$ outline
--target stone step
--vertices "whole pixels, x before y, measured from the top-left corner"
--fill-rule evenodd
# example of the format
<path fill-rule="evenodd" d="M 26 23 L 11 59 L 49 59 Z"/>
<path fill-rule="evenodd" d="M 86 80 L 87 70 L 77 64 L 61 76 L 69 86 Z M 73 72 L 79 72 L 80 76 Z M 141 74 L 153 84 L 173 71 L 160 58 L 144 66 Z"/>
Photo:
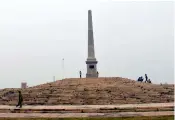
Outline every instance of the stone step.
<path fill-rule="evenodd" d="M 0 113 L 106 113 L 123 112 L 140 112 L 157 111 L 174 111 L 174 104 L 172 103 L 166 104 L 168 103 L 162 103 L 158 104 L 133 104 L 115 105 L 65 105 L 47 106 L 25 106 L 24 104 L 23 108 L 20 109 L 15 107 L 16 106 L 0 106 Z"/>
<path fill-rule="evenodd" d="M 48 113 L 42 114 L 44 113 L 7 113 L 9 114 L 0 113 L 0 118 L 4 119 L 8 118 L 9 120 L 9 118 L 13 119 L 14 118 L 25 119 L 28 118 L 26 119 L 35 118 L 33 119 L 41 118 L 39 119 L 46 118 L 50 119 L 52 118 L 56 119 L 63 118 L 74 118 L 76 115 L 76 118 L 82 118 L 80 119 L 89 117 L 102 118 L 115 118 L 122 117 L 120 118 L 126 117 L 130 117 L 147 116 L 165 116 L 163 117 L 168 116 L 173 116 L 174 114 L 174 112 L 172 111 L 157 111 L 155 112 L 126 112 L 110 113 L 63 113 L 65 114 L 59 113 L 51 113 L 53 114 Z"/>
<path fill-rule="evenodd" d="M 155 107 L 153 108 L 115 108 L 111 109 L 107 108 L 95 109 L 59 109 L 61 108 L 57 109 L 56 108 L 54 109 L 30 109 L 24 108 L 18 109 L 20 108 L 10 109 L 0 109 L 0 113 L 108 113 L 123 112 L 144 112 L 159 111 L 174 111 L 174 107 L 170 107 L 158 108 L 159 107 L 155 108 Z"/>

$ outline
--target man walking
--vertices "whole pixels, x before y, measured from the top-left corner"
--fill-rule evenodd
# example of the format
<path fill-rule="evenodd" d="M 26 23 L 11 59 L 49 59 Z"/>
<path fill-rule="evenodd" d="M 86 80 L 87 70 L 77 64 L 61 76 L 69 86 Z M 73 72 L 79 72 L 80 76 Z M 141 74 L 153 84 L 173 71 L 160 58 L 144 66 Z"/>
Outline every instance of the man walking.
<path fill-rule="evenodd" d="M 18 91 L 19 95 L 18 104 L 17 103 L 16 107 L 20 106 L 21 109 L 22 107 L 23 98 L 20 90 Z"/>

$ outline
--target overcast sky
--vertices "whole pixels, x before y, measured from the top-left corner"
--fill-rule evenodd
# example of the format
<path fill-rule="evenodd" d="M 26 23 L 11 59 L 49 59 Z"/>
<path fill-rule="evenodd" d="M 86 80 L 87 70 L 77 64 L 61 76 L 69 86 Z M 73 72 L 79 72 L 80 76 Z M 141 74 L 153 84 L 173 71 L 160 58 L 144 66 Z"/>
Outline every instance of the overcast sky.
<path fill-rule="evenodd" d="M 174 46 L 173 39 L 173 2 L 123 2 L 107 0 L 46 0 L 1 0 L 0 3 L 0 88 L 19 87 L 21 82 L 27 82 L 29 86 L 45 83 L 53 80 L 53 76 L 55 76 L 57 80 L 62 79 L 63 73 L 62 58 L 64 58 L 64 74 L 66 78 L 74 78 L 79 76 L 79 70 L 81 70 L 84 78 L 86 73 L 86 66 L 85 62 L 87 58 L 88 10 L 91 9 L 92 13 L 96 59 L 100 62 L 97 65 L 100 77 L 108 76 L 129 78 L 134 80 L 146 73 L 153 83 L 173 83 L 174 79 L 173 75 L 174 63 L 173 57 L 174 53 L 173 46 Z"/>

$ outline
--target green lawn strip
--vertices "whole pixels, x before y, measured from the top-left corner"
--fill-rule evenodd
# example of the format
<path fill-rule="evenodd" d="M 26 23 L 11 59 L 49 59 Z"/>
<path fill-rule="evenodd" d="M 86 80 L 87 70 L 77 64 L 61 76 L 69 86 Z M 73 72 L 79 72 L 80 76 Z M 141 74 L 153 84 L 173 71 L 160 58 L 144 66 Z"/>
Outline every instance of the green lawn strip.
<path fill-rule="evenodd" d="M 113 118 L 0 118 L 0 120 L 174 120 L 174 116 L 150 116 L 148 117 L 127 117 Z"/>

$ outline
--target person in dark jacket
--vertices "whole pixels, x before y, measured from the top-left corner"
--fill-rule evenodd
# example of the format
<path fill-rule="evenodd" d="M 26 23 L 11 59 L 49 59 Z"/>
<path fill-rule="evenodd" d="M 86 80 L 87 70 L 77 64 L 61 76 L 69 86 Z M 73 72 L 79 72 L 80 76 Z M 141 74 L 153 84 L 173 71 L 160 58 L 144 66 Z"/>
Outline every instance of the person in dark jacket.
<path fill-rule="evenodd" d="M 140 81 L 140 77 L 141 78 L 140 76 L 137 81 Z"/>
<path fill-rule="evenodd" d="M 148 83 L 152 83 L 150 79 L 148 79 Z"/>
<path fill-rule="evenodd" d="M 143 80 L 144 80 L 142 76 L 141 77 L 141 82 L 143 82 Z"/>
<path fill-rule="evenodd" d="M 142 82 L 143 82 L 143 77 L 141 77 L 143 76 L 139 77 L 137 81 Z"/>
<path fill-rule="evenodd" d="M 82 72 L 80 71 L 79 70 L 80 78 L 82 77 Z"/>
<path fill-rule="evenodd" d="M 146 73 L 145 76 L 145 83 L 148 82 L 148 77 Z"/>
<path fill-rule="evenodd" d="M 19 93 L 18 104 L 17 103 L 16 107 L 20 106 L 21 109 L 22 107 L 23 97 L 20 90 L 17 92 Z"/>

